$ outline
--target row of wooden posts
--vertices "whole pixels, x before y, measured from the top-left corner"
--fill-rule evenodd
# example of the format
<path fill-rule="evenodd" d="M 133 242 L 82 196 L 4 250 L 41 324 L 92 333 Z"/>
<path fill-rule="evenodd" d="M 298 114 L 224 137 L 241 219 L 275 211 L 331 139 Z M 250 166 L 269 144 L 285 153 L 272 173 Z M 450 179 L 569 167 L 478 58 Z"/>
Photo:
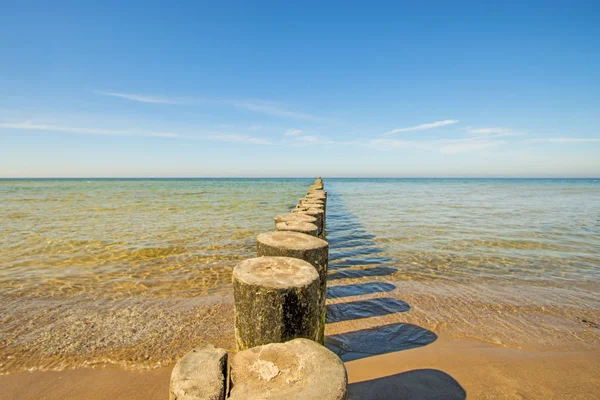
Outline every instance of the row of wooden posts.
<path fill-rule="evenodd" d="M 300 337 L 323 343 L 324 335 L 326 287 L 329 245 L 325 240 L 325 218 L 327 194 L 323 189 L 323 181 L 319 178 L 310 187 L 306 195 L 290 213 L 274 217 L 275 231 L 260 234 L 257 238 L 257 257 L 240 263 L 233 271 L 233 284 L 235 303 L 235 325 L 236 347 L 240 350 L 269 343 L 282 342 Z"/>
<path fill-rule="evenodd" d="M 170 396 L 171 400 L 216 399 L 324 399 L 341 400 L 346 398 L 347 375 L 344 365 L 336 355 L 324 347 L 326 289 L 329 246 L 325 240 L 327 195 L 321 178 L 317 178 L 291 213 L 274 216 L 274 231 L 260 234 L 257 238 L 257 257 L 242 261 L 233 269 L 234 313 L 235 339 L 237 351 L 227 362 L 227 352 L 209 345 L 195 349 L 180 360 L 174 369 L 171 377 Z"/>

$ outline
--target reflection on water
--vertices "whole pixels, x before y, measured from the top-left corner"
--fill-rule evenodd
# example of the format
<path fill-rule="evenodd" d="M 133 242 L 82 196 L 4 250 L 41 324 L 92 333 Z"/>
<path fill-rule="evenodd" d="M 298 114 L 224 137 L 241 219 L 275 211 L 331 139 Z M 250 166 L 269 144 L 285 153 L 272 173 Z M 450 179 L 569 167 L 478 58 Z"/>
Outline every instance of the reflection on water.
<path fill-rule="evenodd" d="M 256 234 L 272 229 L 272 217 L 294 206 L 312 180 L 91 180 L 0 181 L 0 373 L 31 369 L 57 369 L 106 363 L 138 368 L 167 364 L 199 343 L 209 341 L 227 348 L 233 345 L 231 270 L 239 260 L 254 256 Z M 356 357 L 402 349 L 411 344 L 423 345 L 442 335 L 472 338 L 506 346 L 574 347 L 600 345 L 600 266 L 600 183 L 582 180 L 331 180 L 326 180 L 328 193 L 328 236 L 330 253 L 328 344 Z M 379 344 L 371 345 L 382 328 Z"/>

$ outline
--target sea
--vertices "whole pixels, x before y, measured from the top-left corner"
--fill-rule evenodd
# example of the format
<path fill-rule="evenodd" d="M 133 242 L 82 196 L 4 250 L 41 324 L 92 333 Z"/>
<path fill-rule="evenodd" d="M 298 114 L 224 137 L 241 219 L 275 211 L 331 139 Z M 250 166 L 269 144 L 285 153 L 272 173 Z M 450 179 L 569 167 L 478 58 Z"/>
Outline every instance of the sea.
<path fill-rule="evenodd" d="M 273 216 L 289 212 L 315 179 L 0 179 L 0 373 L 113 365 L 130 369 L 146 369 L 169 365 L 197 345 L 208 342 L 227 348 L 234 348 L 231 270 L 242 260 L 255 256 L 256 235 L 273 229 Z M 328 193 L 326 231 L 330 248 L 326 345 L 346 361 L 379 353 L 426 345 L 437 339 L 480 341 L 499 346 L 539 351 L 600 348 L 600 179 L 339 179 L 323 178 Z"/>

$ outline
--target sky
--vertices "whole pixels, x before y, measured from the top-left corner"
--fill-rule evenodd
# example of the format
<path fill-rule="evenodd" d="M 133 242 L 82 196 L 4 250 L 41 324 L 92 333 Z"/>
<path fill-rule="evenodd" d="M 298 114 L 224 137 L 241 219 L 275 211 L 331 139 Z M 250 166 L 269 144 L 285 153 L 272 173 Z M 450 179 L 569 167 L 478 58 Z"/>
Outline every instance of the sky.
<path fill-rule="evenodd" d="M 388 177 L 600 177 L 600 1 L 508 1 L 279 2 L 219 1 L 170 2 L 104 1 L 0 1 L 0 177 Z"/>

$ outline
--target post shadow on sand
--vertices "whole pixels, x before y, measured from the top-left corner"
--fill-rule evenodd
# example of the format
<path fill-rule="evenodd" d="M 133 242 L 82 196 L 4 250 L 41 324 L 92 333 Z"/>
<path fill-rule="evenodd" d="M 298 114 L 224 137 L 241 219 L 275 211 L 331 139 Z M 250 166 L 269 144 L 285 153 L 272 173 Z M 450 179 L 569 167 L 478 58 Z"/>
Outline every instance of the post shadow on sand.
<path fill-rule="evenodd" d="M 345 362 L 378 355 L 421 347 L 429 344 L 437 340 L 437 335 L 429 330 L 407 323 L 395 323 L 367 329 L 349 332 L 341 334 L 328 336 L 325 339 L 325 346 L 336 354 Z"/>
<path fill-rule="evenodd" d="M 393 298 L 374 298 L 376 299 L 361 300 L 350 302 L 333 304 L 326 306 L 326 323 L 331 323 L 350 320 L 380 316 L 397 313 L 406 312 L 411 308 L 406 302 Z"/>
<path fill-rule="evenodd" d="M 348 387 L 348 400 L 401 400 L 462 400 L 466 399 L 466 392 L 462 386 L 453 378 L 449 375 L 439 370 L 431 369 L 419 369 L 405 372 L 381 378 L 350 384 Z"/>

